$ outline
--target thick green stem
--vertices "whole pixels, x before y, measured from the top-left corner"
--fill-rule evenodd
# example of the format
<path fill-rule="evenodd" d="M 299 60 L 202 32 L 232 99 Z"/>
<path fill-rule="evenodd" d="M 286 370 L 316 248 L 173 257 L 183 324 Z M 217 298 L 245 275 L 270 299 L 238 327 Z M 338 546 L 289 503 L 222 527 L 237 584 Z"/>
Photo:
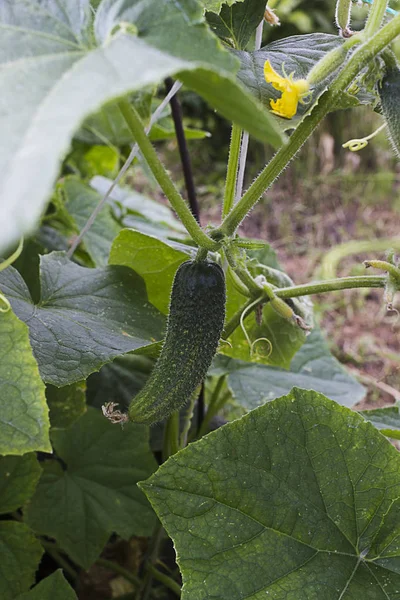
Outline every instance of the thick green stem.
<path fill-rule="evenodd" d="M 330 103 L 327 94 L 324 95 L 309 116 L 304 119 L 296 129 L 290 138 L 289 142 L 280 149 L 275 155 L 270 162 L 259 175 L 240 200 L 233 208 L 229 215 L 224 219 L 219 229 L 222 234 L 229 236 L 233 234 L 242 221 L 247 215 L 258 201 L 261 196 L 272 184 L 295 155 L 317 126 L 327 113 L 330 107 Z"/>
<path fill-rule="evenodd" d="M 222 215 L 224 218 L 229 213 L 234 203 L 238 170 L 238 167 L 242 134 L 242 129 L 237 125 L 233 123 L 232 127 L 227 171 Z"/>
<path fill-rule="evenodd" d="M 369 40 L 360 46 L 355 52 L 328 91 L 320 97 L 318 102 L 309 115 L 304 118 L 285 145 L 278 151 L 270 162 L 259 175 L 247 191 L 224 220 L 219 229 L 215 230 L 214 235 L 220 234 L 229 236 L 233 234 L 242 221 L 258 201 L 261 196 L 273 183 L 329 111 L 333 108 L 338 96 L 356 77 L 362 68 L 394 40 L 396 36 L 400 34 L 400 14 L 394 18 Z"/>
<path fill-rule="evenodd" d="M 135 108 L 125 99 L 121 99 L 118 104 L 121 112 L 126 122 L 153 174 L 177 214 L 193 239 L 198 245 L 208 250 L 215 250 L 219 247 L 217 243 L 208 236 L 200 227 L 185 201 L 176 188 L 163 165 L 158 157 L 156 151 L 145 132 L 143 125 Z"/>
<path fill-rule="evenodd" d="M 348 289 L 369 288 L 384 288 L 386 283 L 387 278 L 384 276 L 355 276 L 353 277 L 345 277 L 319 282 L 305 284 L 286 288 L 282 288 L 275 290 L 275 295 L 283 299 L 287 299 L 292 298 Z"/>
<path fill-rule="evenodd" d="M 103 558 L 99 558 L 95 561 L 98 565 L 110 570 L 122 576 L 133 585 L 136 589 L 140 587 L 142 583 L 141 579 L 133 574 L 132 572 L 126 569 L 117 563 Z"/>
<path fill-rule="evenodd" d="M 354 277 L 347 277 L 306 284 L 284 288 L 274 289 L 275 296 L 285 300 L 292 298 L 342 290 L 346 289 L 369 288 L 384 288 L 386 284 L 387 280 L 386 276 L 358 276 Z M 227 339 L 236 329 L 240 324 L 240 320 L 242 313 L 255 301 L 250 299 L 233 315 L 225 327 L 222 335 L 223 339 Z M 270 301 L 266 293 L 263 293 L 258 296 L 259 303 Z M 258 305 L 256 302 L 254 308 Z"/>
<path fill-rule="evenodd" d="M 149 563 L 148 568 L 152 576 L 162 584 L 173 592 L 179 597 L 181 596 L 181 588 L 179 584 L 167 575 L 161 572 L 153 565 Z"/>
<path fill-rule="evenodd" d="M 367 39 L 368 38 L 371 37 L 380 27 L 383 21 L 388 4 L 388 0 L 375 0 L 370 9 L 368 17 L 363 33 Z"/>

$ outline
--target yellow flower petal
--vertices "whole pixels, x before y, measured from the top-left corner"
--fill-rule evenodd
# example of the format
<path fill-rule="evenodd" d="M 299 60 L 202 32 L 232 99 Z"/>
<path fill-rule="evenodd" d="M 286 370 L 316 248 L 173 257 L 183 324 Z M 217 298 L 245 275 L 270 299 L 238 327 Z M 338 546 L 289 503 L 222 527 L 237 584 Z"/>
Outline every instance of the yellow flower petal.
<path fill-rule="evenodd" d="M 280 99 L 270 101 L 270 105 L 273 113 L 285 118 L 291 119 L 296 114 L 299 101 L 309 93 L 309 85 L 306 79 L 293 80 L 293 73 L 288 77 L 282 77 L 274 70 L 269 60 L 267 60 L 264 65 L 264 75 L 267 83 L 271 83 L 274 88 L 283 93 Z"/>
<path fill-rule="evenodd" d="M 290 119 L 295 115 L 297 111 L 298 101 L 298 97 L 292 93 L 284 92 L 281 98 L 275 101 L 271 100 L 270 104 L 272 109 L 273 113 L 285 118 Z"/>
<path fill-rule="evenodd" d="M 274 88 L 280 91 L 286 90 L 289 82 L 283 77 L 278 74 L 273 68 L 269 60 L 267 60 L 264 65 L 264 75 L 267 82 L 272 84 Z"/>

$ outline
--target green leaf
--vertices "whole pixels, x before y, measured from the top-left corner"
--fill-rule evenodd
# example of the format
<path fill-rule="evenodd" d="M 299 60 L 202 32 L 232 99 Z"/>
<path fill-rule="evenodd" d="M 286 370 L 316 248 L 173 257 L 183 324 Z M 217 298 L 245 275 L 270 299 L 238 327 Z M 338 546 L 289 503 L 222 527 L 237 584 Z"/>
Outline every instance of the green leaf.
<path fill-rule="evenodd" d="M 66 580 L 61 569 L 59 569 L 43 580 L 31 590 L 18 596 L 16 600 L 77 600 L 76 594 Z"/>
<path fill-rule="evenodd" d="M 49 430 L 48 410 L 45 398 L 45 387 L 40 377 L 37 363 L 33 355 L 29 339 L 29 329 L 22 321 L 10 310 L 0 314 L 0 337 L 2 341 L 0 347 L 0 454 L 9 454 L 20 455 L 33 451 L 52 452 L 48 434 Z M 0 285 L 2 292 L 6 293 L 6 286 Z M 15 271 L 18 278 L 21 276 Z"/>
<path fill-rule="evenodd" d="M 16 510 L 22 506 L 32 496 L 40 477 L 41 471 L 39 464 L 34 453 L 30 453 L 23 456 L 10 456 L 0 457 L 0 514 L 8 513 Z"/>
<path fill-rule="evenodd" d="M 109 536 L 114 532 L 126 539 L 133 535 L 140 536 L 150 535 L 155 522 L 153 511 L 136 483 L 151 474 L 158 467 L 149 448 L 147 428 L 128 423 L 123 427 L 113 425 L 97 410 L 89 408 L 87 413 L 68 429 L 52 431 L 52 438 L 55 451 L 66 467 L 53 460 L 44 463 L 43 472 L 36 491 L 27 509 L 27 521 L 36 532 L 53 537 L 72 559 L 84 568 L 88 568 L 99 556 Z"/>
<path fill-rule="evenodd" d="M 144 279 L 149 300 L 157 308 L 166 315 L 168 311 L 170 293 L 175 273 L 180 264 L 190 258 L 195 249 L 167 241 L 162 241 L 152 236 L 146 235 L 137 231 L 126 229 L 121 232 L 114 242 L 110 255 L 110 264 L 127 266 L 134 270 Z"/>
<path fill-rule="evenodd" d="M 66 428 L 71 425 L 86 412 L 86 386 L 85 382 L 79 382 L 60 388 L 50 385 L 46 385 L 46 397 L 50 411 L 50 420 L 52 428 Z"/>
<path fill-rule="evenodd" d="M 2 521 L 0 524 L 0 553 L 1 557 L 0 566 L 0 596 L 2 600 L 13 600 L 15 597 L 29 589 L 35 580 L 35 573 L 43 553 L 43 549 L 28 526 L 22 523 L 7 521 Z"/>
<path fill-rule="evenodd" d="M 275 367 L 236 360 L 221 356 L 216 357 L 210 374 L 215 375 L 228 374 L 228 383 L 234 397 L 239 404 L 247 410 L 251 410 L 288 392 L 295 386 L 313 390 L 323 393 L 340 404 L 350 407 L 364 398 L 366 392 L 364 387 L 356 381 L 332 355 L 319 330 L 314 329 L 293 359 L 289 371 Z"/>
<path fill-rule="evenodd" d="M 225 3 L 222 8 L 219 14 L 209 12 L 205 15 L 209 24 L 216 35 L 232 45 L 236 49 L 240 50 L 245 49 L 252 35 L 262 20 L 264 15 L 266 4 L 264 0 L 242 0 L 241 2 L 229 5 Z"/>
<path fill-rule="evenodd" d="M 64 197 L 64 205 L 73 221 L 77 234 L 81 231 L 94 210 L 102 199 L 102 195 L 83 182 L 74 177 L 69 177 L 64 179 L 59 188 Z M 87 251 L 96 266 L 106 266 L 113 239 L 117 236 L 121 228 L 113 217 L 110 205 L 106 204 L 97 216 L 92 226 L 86 234 L 83 239 L 84 244 Z"/>
<path fill-rule="evenodd" d="M 317 393 L 294 388 L 290 394 L 255 410 L 175 454 L 148 481 L 141 484 L 174 543 L 183 577 L 182 600 L 206 598 L 293 600 L 319 599 L 328 600 L 398 600 L 400 585 L 400 553 L 398 543 L 400 527 L 400 457 L 398 452 L 373 426 L 351 410 L 340 406 Z"/>
<path fill-rule="evenodd" d="M 380 430 L 382 434 L 394 439 L 400 439 L 400 402 L 397 402 L 395 405 L 377 409 L 360 411 L 360 414 L 367 420 L 372 422 L 375 427 Z"/>
<path fill-rule="evenodd" d="M 200 4 L 204 6 L 205 10 L 214 12 L 215 13 L 219 13 L 223 5 L 231 6 L 238 2 L 243 2 L 243 0 L 199 0 Z"/>
<path fill-rule="evenodd" d="M 98 48 L 94 46 L 90 7 L 88 0 L 63 0 L 43 6 L 41 0 L 15 0 L 0 9 L 0 86 L 3 91 L 0 123 L 3 133 L 0 149 L 0 196 L 9 200 L 0 206 L 0 220 L 3 225 L 0 251 L 6 249 L 22 236 L 35 228 L 49 198 L 62 158 L 66 155 L 74 133 L 85 118 L 113 99 L 158 83 L 168 76 L 175 76 L 200 94 L 227 118 L 232 119 L 260 139 L 278 147 L 285 140 L 267 110 L 250 95 L 236 79 L 237 62 L 206 26 L 200 5 L 190 0 L 183 5 L 171 0 L 161 4 L 156 0 L 103 1 L 97 13 L 95 27 Z"/>
<path fill-rule="evenodd" d="M 90 374 L 117 356 L 143 347 L 162 338 L 165 318 L 149 304 L 142 279 L 128 268 L 112 266 L 101 269 L 88 269 L 69 261 L 63 253 L 55 252 L 41 257 L 41 300 L 37 305 L 33 304 L 28 289 L 17 271 L 10 266 L 0 274 L 0 289 L 8 298 L 17 315 L 28 324 L 32 347 L 43 380 L 59 387 L 83 380 Z"/>
<path fill-rule="evenodd" d="M 236 51 L 235 55 L 241 60 L 241 67 L 237 78 L 265 105 L 270 107 L 270 101 L 281 97 L 281 92 L 274 89 L 271 84 L 266 82 L 264 76 L 264 65 L 266 60 L 270 61 L 272 66 L 278 73 L 283 74 L 283 68 L 288 75 L 293 72 L 296 79 L 305 78 L 314 65 L 330 51 L 342 44 L 344 39 L 338 36 L 324 33 L 311 33 L 313 34 L 291 36 L 271 43 L 259 50 L 252 52 Z M 327 79 L 320 82 L 314 89 L 311 103 L 305 104 L 299 104 L 297 114 L 290 120 L 274 117 L 279 124 L 285 129 L 292 129 L 316 101 L 336 74 L 331 74 Z M 348 103 L 350 99 L 353 106 L 362 103 L 370 103 L 376 99 L 373 95 L 362 92 L 355 97 L 345 93 L 339 100 L 337 108 L 341 108 L 341 103 Z"/>

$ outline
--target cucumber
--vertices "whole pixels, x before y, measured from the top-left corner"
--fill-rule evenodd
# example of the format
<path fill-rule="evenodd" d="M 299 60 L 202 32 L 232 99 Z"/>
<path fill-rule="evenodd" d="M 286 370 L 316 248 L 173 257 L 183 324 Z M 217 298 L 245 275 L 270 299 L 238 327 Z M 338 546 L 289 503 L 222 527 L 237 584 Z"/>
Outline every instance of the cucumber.
<path fill-rule="evenodd" d="M 393 145 L 394 151 L 400 159 L 400 69 L 397 67 L 392 67 L 387 72 L 383 79 L 379 88 L 379 92 L 383 114 L 387 124 L 389 132 L 389 136 Z"/>
<path fill-rule="evenodd" d="M 204 378 L 216 352 L 224 324 L 226 295 L 224 274 L 220 266 L 213 262 L 203 261 L 188 261 L 181 264 L 175 275 L 170 303 L 166 335 L 161 353 L 145 386 L 133 400 L 128 409 L 129 420 L 137 423 L 150 424 L 161 421 L 180 408 L 188 401 Z"/>

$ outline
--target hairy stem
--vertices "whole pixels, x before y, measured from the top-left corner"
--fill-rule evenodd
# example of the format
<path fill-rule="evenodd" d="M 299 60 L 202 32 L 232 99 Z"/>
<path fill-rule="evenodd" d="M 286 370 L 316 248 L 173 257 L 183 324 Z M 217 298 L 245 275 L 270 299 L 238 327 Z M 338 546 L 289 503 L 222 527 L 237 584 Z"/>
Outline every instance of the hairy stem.
<path fill-rule="evenodd" d="M 139 577 L 135 576 L 132 572 L 118 564 L 112 561 L 102 558 L 98 558 L 96 561 L 97 564 L 118 574 L 125 578 L 128 581 L 135 587 L 135 589 L 140 587 L 142 582 Z"/>
<path fill-rule="evenodd" d="M 368 17 L 363 33 L 366 38 L 370 37 L 378 30 L 381 25 L 383 21 L 388 4 L 388 0 L 374 0 L 374 2 L 370 9 Z"/>
<path fill-rule="evenodd" d="M 185 201 L 176 188 L 159 158 L 152 144 L 148 138 L 144 130 L 143 125 L 136 110 L 126 99 L 121 99 L 118 104 L 121 112 L 153 174 L 177 214 L 193 239 L 198 245 L 209 250 L 217 250 L 218 244 L 207 235 L 200 227 Z"/>
<path fill-rule="evenodd" d="M 148 564 L 148 568 L 152 576 L 179 597 L 181 596 L 181 587 L 177 582 L 167 575 L 159 571 L 153 564 Z"/>
<path fill-rule="evenodd" d="M 239 158 L 242 135 L 242 130 L 240 126 L 233 124 L 231 134 L 228 163 L 223 204 L 222 215 L 224 217 L 228 215 L 234 203 L 235 197 Z"/>
<path fill-rule="evenodd" d="M 286 299 L 347 289 L 368 288 L 384 288 L 387 280 L 386 276 L 358 276 L 356 277 L 347 277 L 306 284 L 284 288 L 274 289 L 275 296 L 285 300 Z M 250 299 L 236 312 L 225 326 L 222 336 L 225 340 L 239 327 L 241 315 L 254 301 L 254 299 Z M 259 303 L 269 301 L 267 293 L 261 293 L 258 297 Z M 256 302 L 254 308 L 258 305 Z"/>

